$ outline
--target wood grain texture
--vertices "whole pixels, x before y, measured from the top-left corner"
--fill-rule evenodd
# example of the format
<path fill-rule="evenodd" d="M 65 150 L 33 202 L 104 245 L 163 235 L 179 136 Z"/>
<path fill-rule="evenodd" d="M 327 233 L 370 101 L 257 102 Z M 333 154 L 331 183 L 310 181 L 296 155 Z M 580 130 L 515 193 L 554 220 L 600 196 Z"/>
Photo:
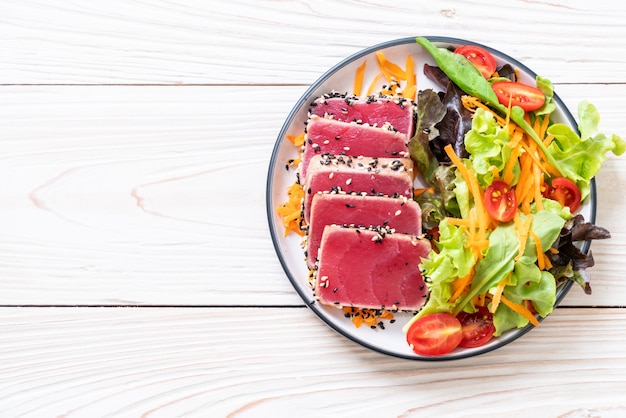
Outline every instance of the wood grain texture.
<path fill-rule="evenodd" d="M 78 304 L 109 305 L 250 305 L 301 304 L 280 266 L 270 240 L 265 211 L 265 182 L 271 152 L 284 119 L 303 91 L 303 87 L 272 87 L 270 95 L 266 87 L 183 87 L 15 86 L 1 88 L 0 146 L 2 150 L 0 201 L 4 216 L 0 217 L 0 237 L 2 290 L 0 305 Z M 576 288 L 565 302 L 574 305 L 621 305 L 626 297 L 626 286 L 622 278 L 622 266 L 613 261 L 626 255 L 625 227 L 616 208 L 626 205 L 624 194 L 613 191 L 626 180 L 621 159 L 610 157 L 598 178 L 598 223 L 612 230 L 613 239 L 592 244 L 597 264 L 592 270 L 594 295 L 589 297 Z M 603 114 L 603 128 L 626 137 L 615 101 L 626 94 L 624 86 L 565 86 L 560 90 L 566 103 L 575 110 L 579 96 L 598 104 Z"/>
<path fill-rule="evenodd" d="M 4 416 L 52 416 L 79 417 L 106 416 L 164 416 L 257 417 L 261 416 L 396 417 L 436 416 L 465 417 L 486 414 L 490 416 L 583 417 L 625 413 L 623 395 L 626 388 L 626 360 L 622 354 L 626 338 L 626 313 L 621 309 L 558 309 L 556 313 L 520 340 L 478 358 L 436 363 L 401 360 L 371 352 L 337 335 L 305 308 L 184 309 L 116 308 L 1 308 L 2 326 L 0 350 L 0 405 Z"/>
<path fill-rule="evenodd" d="M 517 0 L 495 4 L 488 0 L 435 2 L 399 1 L 390 6 L 386 0 L 314 1 L 231 0 L 203 1 L 114 1 L 99 2 L 3 0 L 0 4 L 0 31 L 2 38 L 0 69 L 0 84 L 141 84 L 145 83 L 168 84 L 258 84 L 311 83 L 330 67 L 363 48 L 394 39 L 424 35 L 456 37 L 490 45 L 520 60 L 554 82 L 624 82 L 626 78 L 626 57 L 621 53 L 626 32 L 626 9 L 621 3 L 610 0 L 588 1 L 535 1 Z"/>

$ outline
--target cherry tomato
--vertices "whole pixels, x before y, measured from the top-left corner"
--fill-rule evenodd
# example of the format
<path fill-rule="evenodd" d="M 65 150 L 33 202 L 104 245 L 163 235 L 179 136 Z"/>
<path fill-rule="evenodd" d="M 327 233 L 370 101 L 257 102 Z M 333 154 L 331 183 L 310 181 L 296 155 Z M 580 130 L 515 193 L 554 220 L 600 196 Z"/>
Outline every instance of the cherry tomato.
<path fill-rule="evenodd" d="M 501 180 L 494 180 L 491 185 L 486 188 L 484 195 L 484 201 L 486 209 L 492 219 L 501 222 L 507 222 L 513 219 L 517 210 L 517 204 L 515 190 L 509 187 L 507 183 Z"/>
<path fill-rule="evenodd" d="M 500 103 L 501 104 L 508 107 L 510 101 L 512 106 L 518 106 L 527 112 L 536 110 L 542 107 L 545 102 L 545 94 L 539 89 L 522 83 L 509 81 L 493 82 L 492 87 Z"/>
<path fill-rule="evenodd" d="M 468 313 L 462 312 L 457 317 L 462 325 L 462 338 L 459 344 L 460 347 L 470 348 L 482 346 L 491 340 L 496 330 L 493 321 L 493 315 L 488 311 L 486 307 L 482 307 L 476 313 Z"/>
<path fill-rule="evenodd" d="M 486 50 L 478 46 L 472 45 L 465 45 L 456 48 L 454 52 L 464 56 L 479 70 L 486 79 L 489 79 L 496 70 L 496 61 L 492 54 Z"/>
<path fill-rule="evenodd" d="M 570 212 L 574 213 L 580 207 L 581 201 L 581 191 L 574 182 L 566 178 L 559 177 L 552 180 L 551 186 L 545 186 L 545 190 L 543 193 L 544 197 L 558 201 L 563 206 L 567 206 L 570 208 Z"/>
<path fill-rule="evenodd" d="M 461 340 L 462 336 L 462 328 L 458 319 L 450 313 L 435 313 L 425 315 L 414 322 L 409 329 L 407 333 L 407 342 L 415 353 L 425 356 L 435 356 L 447 354 L 456 348 Z"/>

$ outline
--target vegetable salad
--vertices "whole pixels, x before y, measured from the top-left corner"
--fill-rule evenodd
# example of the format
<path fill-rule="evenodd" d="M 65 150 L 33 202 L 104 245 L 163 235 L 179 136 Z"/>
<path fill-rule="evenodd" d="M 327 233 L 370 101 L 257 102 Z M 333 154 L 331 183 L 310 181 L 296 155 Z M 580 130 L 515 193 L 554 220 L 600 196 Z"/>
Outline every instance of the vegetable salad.
<path fill-rule="evenodd" d="M 493 56 L 481 47 L 471 45 L 463 46 L 454 51 L 437 47 L 420 36 L 416 41 L 432 56 L 437 66 L 424 65 L 425 74 L 441 87 L 442 91 L 424 90 L 417 93 L 417 131 L 409 145 L 411 155 L 428 187 L 416 198 L 422 207 L 425 227 L 433 238 L 434 248 L 420 266 L 430 292 L 428 303 L 404 328 L 408 342 L 418 355 L 444 355 L 458 347 L 479 346 L 511 329 L 538 324 L 538 318 L 547 316 L 555 306 L 557 286 L 565 280 L 574 280 L 589 293 L 590 287 L 585 268 L 594 264 L 591 255 L 580 253 L 576 241 L 610 237 L 608 231 L 586 222 L 575 212 L 590 194 L 590 184 L 609 152 L 620 156 L 626 149 L 626 143 L 616 135 L 598 133 L 599 115 L 594 105 L 584 101 L 578 107 L 578 133 L 565 124 L 553 122 L 551 116 L 556 109 L 552 82 L 538 75 L 533 86 L 520 82 L 516 69 L 506 65 L 497 69 Z"/>

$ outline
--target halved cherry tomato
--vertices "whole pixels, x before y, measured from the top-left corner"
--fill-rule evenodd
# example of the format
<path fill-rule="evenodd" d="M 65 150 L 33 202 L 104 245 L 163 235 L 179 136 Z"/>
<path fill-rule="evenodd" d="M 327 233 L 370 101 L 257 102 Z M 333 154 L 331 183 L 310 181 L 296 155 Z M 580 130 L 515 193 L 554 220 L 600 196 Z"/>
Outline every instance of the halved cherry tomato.
<path fill-rule="evenodd" d="M 407 333 L 407 342 L 415 353 L 425 356 L 435 356 L 447 354 L 456 348 L 461 340 L 462 336 L 462 329 L 461 324 L 457 318 L 449 313 L 436 313 L 425 315 L 414 322 L 409 329 Z"/>
<path fill-rule="evenodd" d="M 577 185 L 572 181 L 566 178 L 559 177 L 552 180 L 551 186 L 545 185 L 543 193 L 544 197 L 557 201 L 563 206 L 567 206 L 570 208 L 570 212 L 574 213 L 581 206 L 581 192 Z"/>
<path fill-rule="evenodd" d="M 465 56 L 482 74 L 488 80 L 496 70 L 496 62 L 494 56 L 483 48 L 473 45 L 462 45 L 464 46 L 457 47 L 454 52 Z"/>
<path fill-rule="evenodd" d="M 508 107 L 510 102 L 512 106 L 518 106 L 527 112 L 536 110 L 542 107 L 545 102 L 545 94 L 539 89 L 522 83 L 509 81 L 500 81 L 492 84 L 492 88 L 501 104 Z"/>
<path fill-rule="evenodd" d="M 485 208 L 492 219 L 501 222 L 508 222 L 513 219 L 517 210 L 517 204 L 515 190 L 509 187 L 507 183 L 501 180 L 494 180 L 490 186 L 485 190 L 484 197 Z"/>
<path fill-rule="evenodd" d="M 462 325 L 462 338 L 459 344 L 460 347 L 470 348 L 482 346 L 491 340 L 496 330 L 493 321 L 493 315 L 488 311 L 486 307 L 482 307 L 476 313 L 471 313 L 461 312 L 457 317 Z"/>

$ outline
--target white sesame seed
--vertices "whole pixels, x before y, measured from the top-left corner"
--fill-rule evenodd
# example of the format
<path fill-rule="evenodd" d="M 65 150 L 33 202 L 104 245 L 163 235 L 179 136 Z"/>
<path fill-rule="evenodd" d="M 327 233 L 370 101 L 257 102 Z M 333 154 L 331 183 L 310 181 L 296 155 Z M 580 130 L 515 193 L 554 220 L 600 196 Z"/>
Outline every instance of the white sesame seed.
<path fill-rule="evenodd" d="M 347 179 L 345 183 L 347 184 L 345 185 L 350 185 L 352 183 L 352 179 L 350 178 L 348 179 Z"/>
<path fill-rule="evenodd" d="M 395 213 L 395 216 L 399 216 L 400 215 L 402 211 L 398 209 Z"/>

